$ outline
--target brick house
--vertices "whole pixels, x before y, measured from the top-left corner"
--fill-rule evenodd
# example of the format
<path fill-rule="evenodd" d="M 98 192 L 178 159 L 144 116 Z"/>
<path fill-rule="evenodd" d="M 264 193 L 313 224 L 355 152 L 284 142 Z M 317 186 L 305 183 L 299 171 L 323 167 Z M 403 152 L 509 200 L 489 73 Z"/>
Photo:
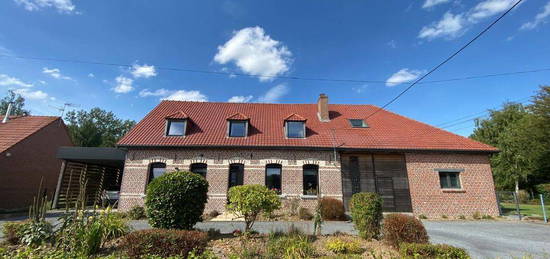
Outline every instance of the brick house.
<path fill-rule="evenodd" d="M 231 186 L 245 184 L 262 184 L 279 192 L 282 198 L 299 198 L 303 207 L 314 208 L 318 194 L 343 200 L 346 206 L 353 193 L 365 191 L 378 192 L 384 199 L 384 211 L 409 212 L 433 217 L 467 215 L 477 212 L 497 216 L 498 211 L 489 157 L 491 153 L 498 152 L 495 148 L 384 110 L 365 120 L 377 107 L 370 105 L 352 105 L 328 104 L 328 96 L 321 94 L 316 104 L 275 104 L 163 101 L 118 142 L 118 147 L 127 148 L 127 152 L 120 196 L 120 209 L 125 210 L 135 205 L 143 205 L 147 182 L 167 171 L 187 170 L 204 175 L 210 184 L 206 210 L 223 211 L 227 200 L 227 191 Z"/>
<path fill-rule="evenodd" d="M 61 146 L 73 146 L 66 126 L 60 117 L 44 116 L 23 116 L 17 117 L 13 116 L 0 123 L 0 209 L 14 210 L 28 207 L 36 194 L 43 176 L 43 189 L 51 200 L 56 189 L 61 161 L 56 158 L 57 149 Z"/>

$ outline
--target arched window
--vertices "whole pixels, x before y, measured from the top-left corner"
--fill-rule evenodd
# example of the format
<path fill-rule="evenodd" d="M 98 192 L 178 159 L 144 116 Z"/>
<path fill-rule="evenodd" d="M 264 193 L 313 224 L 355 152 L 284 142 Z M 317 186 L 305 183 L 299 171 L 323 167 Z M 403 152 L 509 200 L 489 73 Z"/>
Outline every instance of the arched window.
<path fill-rule="evenodd" d="M 207 168 L 207 164 L 203 163 L 193 163 L 192 165 L 191 163 L 190 170 L 192 172 L 198 174 L 206 178 Z"/>
<path fill-rule="evenodd" d="M 162 175 L 166 172 L 166 164 L 164 163 L 157 162 L 155 163 L 151 163 L 149 167 L 149 176 L 148 183 L 150 183 L 153 179 L 158 177 Z"/>
<path fill-rule="evenodd" d="M 318 165 L 304 165 L 303 168 L 303 194 L 306 195 L 318 195 L 319 185 Z"/>
<path fill-rule="evenodd" d="M 230 164 L 229 171 L 228 188 L 230 188 L 234 186 L 243 185 L 244 183 L 244 164 Z"/>
<path fill-rule="evenodd" d="M 267 166 L 266 164 L 266 169 L 265 184 L 268 189 L 274 190 L 279 194 L 281 194 L 282 190 L 281 182 L 282 178 L 282 166 L 279 164 L 268 164 Z"/>

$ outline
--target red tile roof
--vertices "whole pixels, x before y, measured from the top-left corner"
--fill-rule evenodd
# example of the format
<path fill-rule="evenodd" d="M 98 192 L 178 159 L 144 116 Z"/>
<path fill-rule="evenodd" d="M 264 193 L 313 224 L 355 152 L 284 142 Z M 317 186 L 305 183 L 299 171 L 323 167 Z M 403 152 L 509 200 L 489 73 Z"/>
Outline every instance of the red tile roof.
<path fill-rule="evenodd" d="M 21 117 L 12 117 L 5 123 L 0 123 L 0 152 L 4 152 L 11 147 L 53 122 L 58 120 L 61 117 L 45 116 L 23 116 Z"/>
<path fill-rule="evenodd" d="M 288 116 L 283 120 L 287 121 L 307 121 L 307 119 L 300 115 L 295 113 L 292 114 Z"/>
<path fill-rule="evenodd" d="M 117 144 L 121 146 L 182 146 L 281 147 L 304 147 L 331 148 L 335 146 L 343 148 L 382 150 L 438 150 L 461 151 L 498 151 L 494 147 L 460 136 L 399 115 L 388 111 L 383 110 L 367 120 L 368 128 L 352 128 L 348 119 L 360 119 L 366 117 L 378 108 L 371 105 L 351 105 L 329 104 L 330 122 L 320 122 L 317 115 L 317 104 L 276 104 L 242 103 L 189 102 L 177 101 L 163 101 L 155 108 L 127 134 Z M 164 137 L 165 117 L 177 111 L 184 111 L 190 116 L 186 136 L 182 137 Z M 246 138 L 227 138 L 226 118 L 236 113 L 246 114 L 250 119 L 250 127 Z M 303 119 L 307 119 L 306 126 L 306 139 L 289 139 L 284 136 L 283 122 L 290 114 L 299 114 Z"/>
<path fill-rule="evenodd" d="M 166 116 L 165 118 L 168 119 L 187 119 L 188 117 L 188 115 L 182 111 L 178 111 L 176 112 Z"/>
<path fill-rule="evenodd" d="M 228 117 L 227 116 L 227 120 L 249 120 L 249 117 L 241 113 L 236 113 L 232 115 Z"/>

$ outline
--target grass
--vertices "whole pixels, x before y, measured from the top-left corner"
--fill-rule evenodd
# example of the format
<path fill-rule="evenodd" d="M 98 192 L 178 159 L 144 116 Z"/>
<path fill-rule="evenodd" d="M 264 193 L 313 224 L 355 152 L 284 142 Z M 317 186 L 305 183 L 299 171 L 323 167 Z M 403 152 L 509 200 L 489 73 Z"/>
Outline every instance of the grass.
<path fill-rule="evenodd" d="M 541 205 L 524 204 L 520 204 L 519 206 L 520 208 L 520 212 L 522 215 L 529 216 L 542 216 L 542 212 Z M 501 203 L 501 205 L 502 211 L 504 215 L 516 215 L 516 207 L 514 203 Z M 550 216 L 550 206 L 545 204 L 546 213 L 549 218 Z"/>

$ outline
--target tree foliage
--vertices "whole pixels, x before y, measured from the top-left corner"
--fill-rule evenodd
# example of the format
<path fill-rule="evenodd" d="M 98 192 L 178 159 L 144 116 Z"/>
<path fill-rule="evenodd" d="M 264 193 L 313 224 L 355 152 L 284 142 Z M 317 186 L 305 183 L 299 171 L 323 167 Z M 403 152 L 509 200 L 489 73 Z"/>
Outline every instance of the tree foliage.
<path fill-rule="evenodd" d="M 6 96 L 0 100 L 0 113 L 2 116 L 5 115 L 9 104 L 11 102 L 13 103 L 11 113 L 12 116 L 16 116 L 29 115 L 30 113 L 28 110 L 24 109 L 25 101 L 25 99 L 20 95 L 11 90 L 8 90 L 8 92 L 7 96 Z"/>
<path fill-rule="evenodd" d="M 489 118 L 476 120 L 476 128 L 470 137 L 481 142 L 492 145 L 499 148 L 500 152 L 490 157 L 497 189 L 502 190 L 511 190 L 520 184 L 523 189 L 531 189 L 534 185 L 549 180 L 548 176 L 550 172 L 550 152 L 550 87 L 541 87 L 539 93 L 533 97 L 533 103 L 527 106 L 517 103 L 505 103 L 501 110 L 489 110 Z"/>
<path fill-rule="evenodd" d="M 261 213 L 271 213 L 280 208 L 281 204 L 278 196 L 275 191 L 269 189 L 262 185 L 252 184 L 254 185 L 247 185 L 235 186 L 229 189 L 229 203 L 227 206 L 228 210 L 244 218 L 246 224 L 245 229 L 246 233 L 251 229 L 257 217 Z"/>
<path fill-rule="evenodd" d="M 66 114 L 65 120 L 68 125 L 69 131 L 74 144 L 79 146 L 90 147 L 114 147 L 119 139 L 123 136 L 135 125 L 135 121 L 131 120 L 123 120 L 116 117 L 114 113 L 106 111 L 96 107 L 88 111 L 83 110 L 77 111 L 71 111 Z"/>

